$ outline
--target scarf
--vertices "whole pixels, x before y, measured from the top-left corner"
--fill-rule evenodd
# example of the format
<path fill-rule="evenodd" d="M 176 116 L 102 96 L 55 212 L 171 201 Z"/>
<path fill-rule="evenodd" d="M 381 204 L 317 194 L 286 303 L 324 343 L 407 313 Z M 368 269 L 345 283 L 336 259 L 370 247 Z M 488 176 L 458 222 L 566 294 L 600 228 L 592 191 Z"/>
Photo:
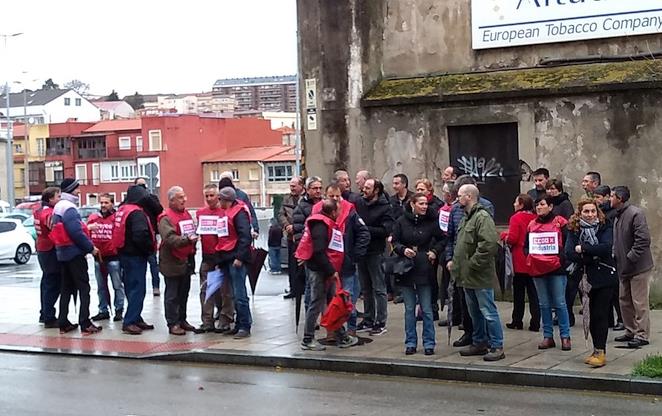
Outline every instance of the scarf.
<path fill-rule="evenodd" d="M 582 219 L 580 219 L 580 234 L 579 239 L 581 244 L 587 244 L 593 246 L 598 245 L 599 242 L 597 236 L 597 232 L 600 225 L 599 221 L 596 219 L 593 223 L 589 223 Z"/>
<path fill-rule="evenodd" d="M 79 203 L 79 197 L 72 194 L 66 193 L 67 192 L 62 192 L 61 195 L 61 199 L 63 199 L 72 203 L 75 205 L 78 205 Z"/>

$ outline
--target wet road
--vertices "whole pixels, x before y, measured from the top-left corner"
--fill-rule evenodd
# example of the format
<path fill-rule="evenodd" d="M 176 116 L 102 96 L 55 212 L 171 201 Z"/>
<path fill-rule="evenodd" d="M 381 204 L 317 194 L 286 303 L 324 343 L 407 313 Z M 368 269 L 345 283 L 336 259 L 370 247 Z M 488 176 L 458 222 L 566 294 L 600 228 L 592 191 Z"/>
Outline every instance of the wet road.
<path fill-rule="evenodd" d="M 0 354 L 0 415 L 137 415 L 204 415 L 211 414 L 242 415 L 399 415 L 492 415 L 525 416 L 538 415 L 591 415 L 610 416 L 662 414 L 662 404 L 651 397 L 528 388 L 517 388 L 333 373 L 280 371 L 228 366 L 197 365 L 106 359 L 78 358 L 50 355 Z"/>

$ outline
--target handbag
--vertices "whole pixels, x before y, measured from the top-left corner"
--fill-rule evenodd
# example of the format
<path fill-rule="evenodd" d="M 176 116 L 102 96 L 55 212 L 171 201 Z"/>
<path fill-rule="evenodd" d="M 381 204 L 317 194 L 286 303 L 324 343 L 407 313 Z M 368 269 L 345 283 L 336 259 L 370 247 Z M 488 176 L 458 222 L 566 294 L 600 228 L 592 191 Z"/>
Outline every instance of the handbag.
<path fill-rule="evenodd" d="M 512 288 L 514 276 L 514 270 L 512 254 L 511 248 L 508 244 L 504 244 L 504 251 L 505 281 L 504 285 L 506 290 L 511 290 Z"/>
<path fill-rule="evenodd" d="M 349 292 L 343 288 L 339 277 L 336 276 L 336 293 L 327 307 L 320 320 L 320 325 L 330 332 L 336 331 L 342 327 L 348 320 L 354 307 L 351 301 L 351 298 Z"/>

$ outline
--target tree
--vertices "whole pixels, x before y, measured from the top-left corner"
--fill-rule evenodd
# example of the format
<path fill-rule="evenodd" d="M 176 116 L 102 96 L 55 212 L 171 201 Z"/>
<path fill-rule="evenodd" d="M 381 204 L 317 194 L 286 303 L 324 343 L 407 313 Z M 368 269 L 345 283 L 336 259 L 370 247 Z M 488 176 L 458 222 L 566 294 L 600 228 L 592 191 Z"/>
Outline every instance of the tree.
<path fill-rule="evenodd" d="M 53 78 L 50 78 L 46 80 L 42 86 L 42 89 L 59 89 L 59 85 L 55 83 L 52 79 Z"/>
<path fill-rule="evenodd" d="M 105 101 L 118 101 L 120 100 L 118 95 L 116 91 L 113 89 L 111 93 L 106 97 L 105 96 Z"/>
<path fill-rule="evenodd" d="M 125 97 L 124 101 L 125 101 L 130 105 L 131 105 L 134 110 L 136 110 L 144 108 L 144 97 L 136 91 L 134 95 L 129 96 Z"/>
<path fill-rule="evenodd" d="M 64 84 L 64 88 L 69 89 L 76 91 L 79 95 L 85 96 L 88 92 L 90 88 L 90 85 L 81 81 L 77 79 L 74 79 Z"/>

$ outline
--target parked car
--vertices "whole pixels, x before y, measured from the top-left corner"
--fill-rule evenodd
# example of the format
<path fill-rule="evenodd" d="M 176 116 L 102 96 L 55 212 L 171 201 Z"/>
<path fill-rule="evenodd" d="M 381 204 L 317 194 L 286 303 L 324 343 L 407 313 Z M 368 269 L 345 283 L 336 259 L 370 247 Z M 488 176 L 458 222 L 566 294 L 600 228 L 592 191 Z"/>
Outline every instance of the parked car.
<path fill-rule="evenodd" d="M 24 264 L 28 262 L 35 251 L 35 244 L 34 240 L 30 235 L 19 219 L 5 218 L 0 218 L 0 260 L 4 260 L 9 259 L 13 260 L 18 264 Z"/>
<path fill-rule="evenodd" d="M 12 213 L 21 213 L 32 216 L 34 212 L 35 211 L 41 207 L 41 202 L 39 201 L 33 201 L 29 202 L 23 202 L 17 205 L 16 206 L 12 211 Z"/>
<path fill-rule="evenodd" d="M 99 206 L 83 206 L 78 208 L 78 211 L 80 215 L 83 222 L 86 223 L 88 219 L 92 214 L 97 213 L 101 210 Z"/>
<path fill-rule="evenodd" d="M 3 216 L 10 212 L 11 207 L 9 203 L 3 200 L 0 200 L 0 216 Z"/>
<path fill-rule="evenodd" d="M 35 227 L 34 226 L 34 215 L 27 215 L 23 213 L 19 212 L 12 212 L 4 217 L 4 218 L 21 220 L 21 222 L 28 232 L 33 238 L 36 241 L 37 236 Z"/>

